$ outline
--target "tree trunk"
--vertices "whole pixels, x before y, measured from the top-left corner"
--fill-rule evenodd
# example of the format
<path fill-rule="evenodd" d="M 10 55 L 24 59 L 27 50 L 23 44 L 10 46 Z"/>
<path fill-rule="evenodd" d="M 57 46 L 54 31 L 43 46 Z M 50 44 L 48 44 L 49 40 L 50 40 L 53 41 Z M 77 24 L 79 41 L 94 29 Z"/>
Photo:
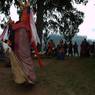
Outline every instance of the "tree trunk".
<path fill-rule="evenodd" d="M 37 30 L 41 43 L 39 48 L 40 48 L 41 51 L 42 42 L 42 38 L 43 30 L 43 19 L 44 7 L 44 0 L 37 0 Z"/>

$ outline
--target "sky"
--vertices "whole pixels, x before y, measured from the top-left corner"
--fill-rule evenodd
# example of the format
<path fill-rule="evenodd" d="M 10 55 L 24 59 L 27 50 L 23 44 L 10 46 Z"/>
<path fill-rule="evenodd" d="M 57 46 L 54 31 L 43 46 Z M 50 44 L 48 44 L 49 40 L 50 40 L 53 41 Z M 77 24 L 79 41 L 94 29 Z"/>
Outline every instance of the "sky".
<path fill-rule="evenodd" d="M 84 15 L 84 19 L 83 23 L 79 26 L 79 31 L 78 35 L 87 36 L 87 39 L 90 39 L 95 40 L 95 0 L 88 0 L 88 2 L 86 6 L 81 5 L 83 4 L 77 6 L 76 4 L 75 7 L 79 10 L 83 11 L 85 14 Z"/>
<path fill-rule="evenodd" d="M 90 39 L 95 40 L 95 18 L 94 20 L 95 16 L 95 0 L 88 0 L 88 2 L 86 6 L 85 7 L 82 3 L 81 5 L 74 4 L 74 7 L 78 9 L 79 10 L 84 12 L 84 19 L 83 23 L 79 26 L 79 31 L 78 35 L 85 36 L 87 36 L 87 39 Z M 17 14 L 17 9 L 12 5 L 10 9 L 10 14 L 11 18 L 15 21 L 17 21 L 19 18 Z M 2 15 L 0 15 L 0 20 L 2 20 Z M 1 35 L 1 30 L 0 33 Z"/>
<path fill-rule="evenodd" d="M 17 13 L 17 9 L 15 8 L 13 4 L 12 5 L 10 8 L 10 15 L 12 19 L 12 20 L 17 21 L 19 20 L 19 17 Z"/>

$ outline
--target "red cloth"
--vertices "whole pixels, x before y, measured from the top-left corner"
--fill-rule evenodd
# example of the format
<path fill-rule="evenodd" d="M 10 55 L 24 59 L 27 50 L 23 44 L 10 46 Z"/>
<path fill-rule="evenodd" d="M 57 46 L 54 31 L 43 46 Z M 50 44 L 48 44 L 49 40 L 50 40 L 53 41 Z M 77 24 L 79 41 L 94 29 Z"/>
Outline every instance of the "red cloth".
<path fill-rule="evenodd" d="M 32 31 L 31 33 L 30 20 L 30 13 L 27 12 L 29 12 L 28 8 L 30 7 L 25 7 L 22 13 L 21 20 L 21 22 L 19 22 L 13 25 L 13 30 L 17 30 L 21 28 L 25 28 L 27 30 L 27 34 L 29 38 L 29 40 L 33 47 L 35 51 L 36 56 L 37 55 L 38 59 L 39 63 L 38 61 L 40 67 L 43 67 L 42 59 L 41 61 L 38 51 L 38 50 L 34 41 L 32 43 L 31 41 L 32 33 L 31 35 Z"/>
<path fill-rule="evenodd" d="M 24 8 L 22 12 L 21 19 L 21 21 L 13 25 L 13 30 L 15 30 L 21 28 L 25 28 L 27 31 L 29 38 L 30 42 L 31 40 L 32 35 L 30 31 L 31 31 L 30 28 L 30 13 L 28 12 L 29 10 L 29 6 L 28 6 Z"/>

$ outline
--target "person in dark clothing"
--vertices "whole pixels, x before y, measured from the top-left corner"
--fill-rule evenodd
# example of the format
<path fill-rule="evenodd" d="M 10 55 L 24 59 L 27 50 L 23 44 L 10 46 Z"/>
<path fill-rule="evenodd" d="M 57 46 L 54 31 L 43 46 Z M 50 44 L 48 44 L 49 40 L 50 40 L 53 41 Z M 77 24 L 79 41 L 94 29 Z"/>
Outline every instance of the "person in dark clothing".
<path fill-rule="evenodd" d="M 72 42 L 71 40 L 68 46 L 68 50 L 69 56 L 73 56 L 73 49 L 72 51 L 73 47 Z"/>
<path fill-rule="evenodd" d="M 75 57 L 76 55 L 79 56 L 78 48 L 78 44 L 75 42 L 73 46 L 74 54 Z"/>
<path fill-rule="evenodd" d="M 68 46 L 65 40 L 64 47 L 64 54 L 66 55 L 67 54 L 67 50 Z"/>
<path fill-rule="evenodd" d="M 93 42 L 90 46 L 90 54 L 91 56 L 95 56 L 95 42 Z"/>
<path fill-rule="evenodd" d="M 89 57 L 90 56 L 89 52 L 90 46 L 86 39 L 84 39 L 81 44 L 80 56 L 83 57 Z"/>
<path fill-rule="evenodd" d="M 60 42 L 57 46 L 57 58 L 60 60 L 64 60 L 64 55 L 65 57 L 64 52 L 64 44 L 63 40 L 60 40 Z"/>

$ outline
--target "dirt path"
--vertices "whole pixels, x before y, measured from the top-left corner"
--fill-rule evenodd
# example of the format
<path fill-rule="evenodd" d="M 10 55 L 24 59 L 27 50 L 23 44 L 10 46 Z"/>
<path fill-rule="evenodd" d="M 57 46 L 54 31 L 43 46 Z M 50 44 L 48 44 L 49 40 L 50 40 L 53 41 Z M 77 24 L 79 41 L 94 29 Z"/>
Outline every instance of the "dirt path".
<path fill-rule="evenodd" d="M 40 88 L 40 83 L 39 82 L 33 86 L 29 85 L 19 85 L 15 84 L 12 78 L 11 68 L 9 67 L 5 67 L 5 64 L 0 64 L 0 95 L 48 95 L 48 93 L 46 92 L 48 92 L 46 88 L 45 88 L 41 86 Z"/>
<path fill-rule="evenodd" d="M 40 87 L 39 83 L 34 86 L 33 86 L 29 85 L 31 86 L 27 85 L 26 86 L 24 85 L 18 85 L 14 83 L 11 77 L 12 77 L 10 70 L 10 68 L 0 68 L 0 95 L 49 95 L 47 93 L 47 89 L 45 88 L 40 88 Z"/>

